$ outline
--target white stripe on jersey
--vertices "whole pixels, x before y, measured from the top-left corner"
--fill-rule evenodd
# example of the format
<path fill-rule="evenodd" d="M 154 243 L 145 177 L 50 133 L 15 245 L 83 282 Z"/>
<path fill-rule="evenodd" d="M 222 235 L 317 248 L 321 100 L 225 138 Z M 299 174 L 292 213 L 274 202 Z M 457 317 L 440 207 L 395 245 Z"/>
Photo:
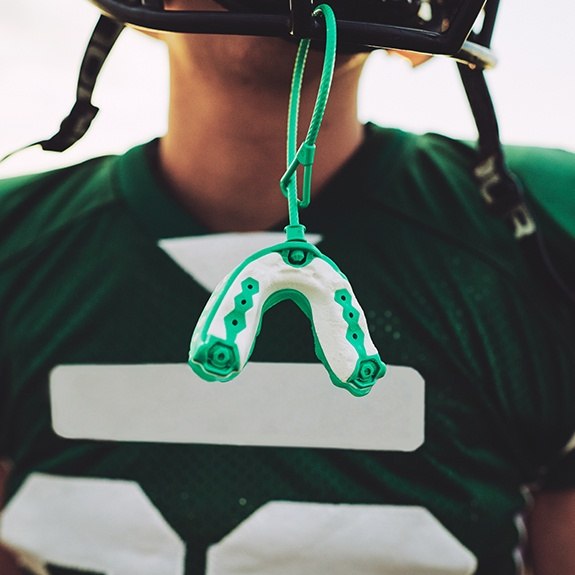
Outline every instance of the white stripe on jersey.
<path fill-rule="evenodd" d="M 369 395 L 358 398 L 332 384 L 322 364 L 251 362 L 234 381 L 225 384 L 204 382 L 185 364 L 125 365 L 80 365 L 58 366 L 51 374 L 51 396 L 53 425 L 55 432 L 67 438 L 109 440 L 295 447 L 306 447 L 413 451 L 424 441 L 424 380 L 417 371 L 409 367 L 389 366 L 386 376 L 374 386 Z"/>

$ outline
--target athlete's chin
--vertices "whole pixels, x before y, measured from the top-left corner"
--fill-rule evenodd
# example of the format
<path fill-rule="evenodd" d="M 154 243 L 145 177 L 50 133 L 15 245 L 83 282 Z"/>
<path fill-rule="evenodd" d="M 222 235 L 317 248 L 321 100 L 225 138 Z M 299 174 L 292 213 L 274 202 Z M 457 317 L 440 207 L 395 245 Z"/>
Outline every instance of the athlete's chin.
<path fill-rule="evenodd" d="M 173 10 L 177 11 L 186 10 L 211 11 L 223 11 L 225 10 L 219 3 L 214 0 L 164 0 L 164 6 L 166 10 Z"/>

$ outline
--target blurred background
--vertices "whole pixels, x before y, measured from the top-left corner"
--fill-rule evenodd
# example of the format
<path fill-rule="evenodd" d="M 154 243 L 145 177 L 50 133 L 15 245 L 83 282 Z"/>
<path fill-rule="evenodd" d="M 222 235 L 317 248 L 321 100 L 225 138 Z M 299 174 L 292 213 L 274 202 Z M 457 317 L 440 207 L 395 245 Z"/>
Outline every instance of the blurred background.
<path fill-rule="evenodd" d="M 493 45 L 499 58 L 499 66 L 487 75 L 498 113 L 504 142 L 564 148 L 575 151 L 575 83 L 572 24 L 575 20 L 575 2 L 571 0 L 502 0 Z M 99 12 L 86 0 L 0 0 L 0 67 L 2 82 L 0 93 L 0 157 L 18 147 L 53 135 L 73 104 L 79 64 Z M 0 165 L 0 177 L 71 164 L 96 155 L 122 152 L 135 144 L 163 134 L 166 124 L 168 72 L 165 51 L 162 44 L 132 31 L 123 32 L 101 75 L 93 101 L 102 110 L 84 139 L 65 154 L 46 153 L 38 149 L 26 150 Z M 399 57 L 377 52 L 370 57 L 362 82 L 359 114 L 362 119 L 417 132 L 435 131 L 459 138 L 475 139 L 475 128 L 454 64 L 446 58 L 438 58 L 414 70 Z"/>

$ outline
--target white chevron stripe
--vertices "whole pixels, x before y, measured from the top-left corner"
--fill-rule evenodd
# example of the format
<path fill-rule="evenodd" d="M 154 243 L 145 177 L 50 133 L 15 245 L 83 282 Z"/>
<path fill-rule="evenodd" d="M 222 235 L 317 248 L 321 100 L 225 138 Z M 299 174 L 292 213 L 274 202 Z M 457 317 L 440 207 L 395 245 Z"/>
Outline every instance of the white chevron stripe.
<path fill-rule="evenodd" d="M 220 281 L 224 277 L 245 259 L 257 251 L 285 241 L 285 234 L 281 232 L 250 232 L 248 233 L 229 233 L 167 239 L 158 241 L 158 246 L 183 269 L 211 293 Z M 317 244 L 321 240 L 321 236 L 316 234 L 307 234 L 307 238 L 310 243 Z"/>

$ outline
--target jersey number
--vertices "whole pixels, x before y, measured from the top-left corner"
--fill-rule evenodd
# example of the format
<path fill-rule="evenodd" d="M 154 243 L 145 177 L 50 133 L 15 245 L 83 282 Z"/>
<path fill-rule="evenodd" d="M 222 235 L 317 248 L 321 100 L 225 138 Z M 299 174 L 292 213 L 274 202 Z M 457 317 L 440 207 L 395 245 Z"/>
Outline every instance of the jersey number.
<path fill-rule="evenodd" d="M 476 570 L 476 558 L 464 547 L 426 510 L 419 507 L 331 504 L 274 501 L 261 507 L 223 539 L 208 550 L 206 575 L 291 575 L 295 573 L 329 573 L 333 575 L 397 575 L 469 575 Z M 18 552 L 23 562 L 34 574 L 47 575 L 46 565 L 51 564 L 71 569 L 86 570 L 109 575 L 184 575 L 186 546 L 137 484 L 129 481 L 64 477 L 33 473 L 5 509 L 0 526 L 2 539 Z"/>

